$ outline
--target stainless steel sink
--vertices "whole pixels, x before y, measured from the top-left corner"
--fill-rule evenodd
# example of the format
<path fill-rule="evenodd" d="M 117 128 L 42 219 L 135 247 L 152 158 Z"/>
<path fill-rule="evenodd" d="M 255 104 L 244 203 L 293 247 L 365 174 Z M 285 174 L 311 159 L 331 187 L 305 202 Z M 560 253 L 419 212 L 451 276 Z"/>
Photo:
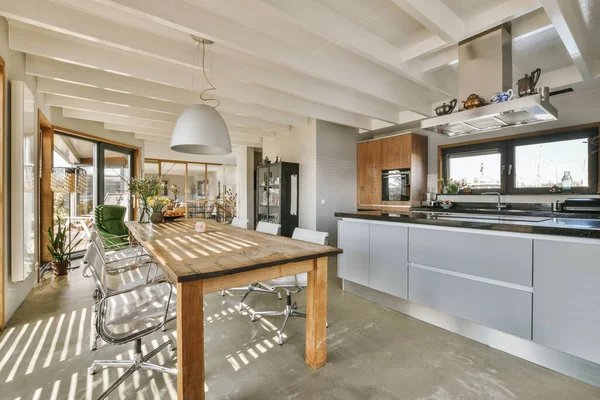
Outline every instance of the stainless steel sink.
<path fill-rule="evenodd" d="M 442 218 L 443 219 L 463 219 L 468 220 L 472 219 L 481 220 L 507 221 L 530 222 L 542 222 L 547 221 L 553 219 L 549 217 L 544 217 L 517 215 L 508 215 L 486 214 L 460 213 L 449 213 L 433 213 L 431 214 L 437 216 L 438 219 Z"/>

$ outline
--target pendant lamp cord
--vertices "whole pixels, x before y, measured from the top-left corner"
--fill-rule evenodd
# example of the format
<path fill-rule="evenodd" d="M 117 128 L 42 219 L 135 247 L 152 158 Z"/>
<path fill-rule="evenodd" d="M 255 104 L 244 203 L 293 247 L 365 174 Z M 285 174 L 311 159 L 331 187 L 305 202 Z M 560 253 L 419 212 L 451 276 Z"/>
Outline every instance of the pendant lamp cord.
<path fill-rule="evenodd" d="M 210 98 L 204 98 L 203 95 L 207 92 L 216 90 L 216 89 L 210 81 L 206 73 L 205 64 L 205 44 L 203 41 L 202 46 L 202 66 L 203 74 L 205 78 L 209 85 L 209 87 L 204 90 L 200 93 L 200 99 L 206 102 L 207 101 L 214 101 L 218 103 L 212 108 L 216 108 L 220 105 L 220 101 L 218 99 Z"/>

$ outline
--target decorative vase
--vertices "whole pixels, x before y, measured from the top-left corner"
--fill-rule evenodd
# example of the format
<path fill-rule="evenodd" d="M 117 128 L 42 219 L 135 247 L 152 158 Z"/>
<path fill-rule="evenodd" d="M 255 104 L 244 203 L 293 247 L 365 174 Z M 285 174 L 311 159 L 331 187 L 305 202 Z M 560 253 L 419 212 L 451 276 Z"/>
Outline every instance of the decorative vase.
<path fill-rule="evenodd" d="M 51 266 L 54 272 L 54 276 L 63 276 L 68 274 L 68 269 L 70 265 L 70 261 L 68 259 L 67 261 L 57 262 L 53 262 L 52 261 Z"/>
<path fill-rule="evenodd" d="M 151 216 L 151 222 L 154 223 L 162 223 L 164 219 L 164 216 L 162 212 L 153 212 Z"/>
<path fill-rule="evenodd" d="M 139 221 L 141 223 L 148 223 L 150 222 L 151 214 L 149 207 L 145 204 L 140 204 L 140 208 Z"/>

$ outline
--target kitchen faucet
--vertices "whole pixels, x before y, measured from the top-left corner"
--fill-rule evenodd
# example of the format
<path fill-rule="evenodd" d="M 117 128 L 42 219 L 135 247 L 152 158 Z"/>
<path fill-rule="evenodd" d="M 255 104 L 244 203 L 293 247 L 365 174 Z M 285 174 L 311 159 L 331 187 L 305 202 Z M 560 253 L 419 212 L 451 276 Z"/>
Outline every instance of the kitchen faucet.
<path fill-rule="evenodd" d="M 487 192 L 483 193 L 480 194 L 484 195 L 496 195 L 498 200 L 497 203 L 496 207 L 499 212 L 508 208 L 508 204 L 503 204 L 501 201 L 501 194 L 497 192 Z"/>

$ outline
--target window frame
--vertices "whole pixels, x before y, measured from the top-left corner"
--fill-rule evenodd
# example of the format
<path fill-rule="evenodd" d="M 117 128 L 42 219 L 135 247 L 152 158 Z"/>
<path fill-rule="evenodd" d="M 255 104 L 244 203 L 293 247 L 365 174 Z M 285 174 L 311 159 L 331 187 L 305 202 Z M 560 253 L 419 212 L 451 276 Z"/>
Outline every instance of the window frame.
<path fill-rule="evenodd" d="M 588 169 L 588 187 L 575 187 L 572 194 L 598 194 L 598 183 L 599 149 L 600 133 L 599 126 L 594 127 L 577 129 L 566 131 L 509 138 L 499 138 L 493 141 L 483 141 L 466 143 L 463 145 L 447 147 L 440 146 L 441 170 L 441 175 L 444 179 L 448 178 L 449 160 L 450 156 L 454 154 L 481 152 L 487 150 L 498 149 L 501 155 L 501 186 L 500 190 L 492 189 L 472 189 L 470 194 L 479 194 L 483 192 L 496 191 L 501 194 L 520 195 L 549 194 L 549 188 L 516 188 L 512 179 L 515 175 L 512 170 L 514 166 L 516 147 L 526 145 L 546 143 L 584 138 L 593 139 L 588 141 L 589 164 Z"/>
<path fill-rule="evenodd" d="M 507 150 L 507 159 L 508 171 L 511 172 L 511 165 L 514 170 L 515 163 L 516 147 L 526 145 L 539 144 L 579 139 L 592 139 L 598 137 L 598 128 L 590 128 L 540 136 L 509 140 Z M 572 193 L 577 194 L 594 194 L 598 192 L 598 141 L 588 140 L 588 187 L 573 187 Z M 549 188 L 544 187 L 540 188 L 515 188 L 514 173 L 509 173 L 506 180 L 507 188 L 507 192 L 511 194 L 549 194 Z"/>
<path fill-rule="evenodd" d="M 498 150 L 501 156 L 501 164 L 500 189 L 491 188 L 487 189 L 472 189 L 470 194 L 479 194 L 492 191 L 496 191 L 502 194 L 506 194 L 506 174 L 504 173 L 506 162 L 506 144 L 503 140 L 496 142 L 492 142 L 466 145 L 448 148 L 442 150 L 443 161 L 442 166 L 442 176 L 446 179 L 448 178 L 449 162 L 450 156 L 454 154 L 480 153 L 489 150 Z"/>

